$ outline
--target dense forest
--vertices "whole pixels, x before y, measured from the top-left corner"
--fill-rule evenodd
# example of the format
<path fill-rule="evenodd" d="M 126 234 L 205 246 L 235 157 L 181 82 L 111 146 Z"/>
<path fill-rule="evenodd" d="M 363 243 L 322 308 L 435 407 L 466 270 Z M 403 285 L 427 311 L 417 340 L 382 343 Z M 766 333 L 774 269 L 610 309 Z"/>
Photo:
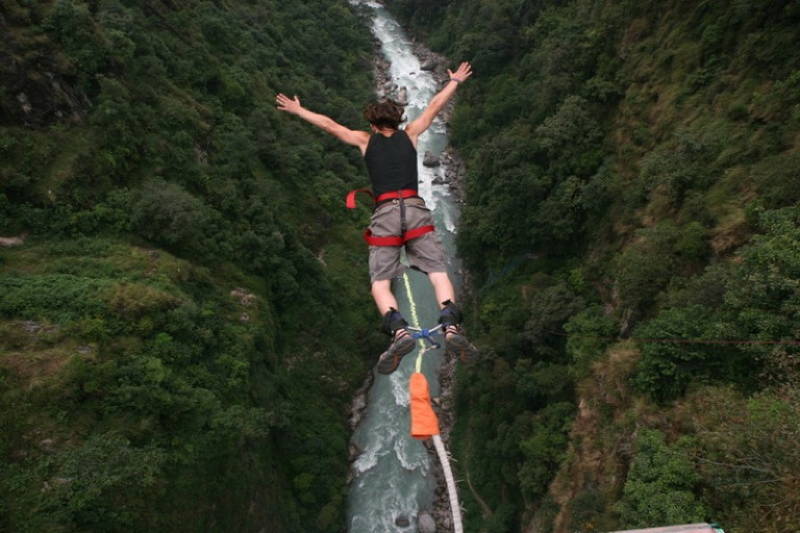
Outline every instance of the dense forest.
<path fill-rule="evenodd" d="M 346 1 L 0 0 L 0 387 L 0 531 L 207 531 L 337 532 L 343 530 L 348 450 L 347 405 L 383 346 L 369 298 L 360 232 L 369 210 L 347 213 L 340 204 L 345 190 L 365 184 L 359 153 L 274 110 L 274 93 L 298 94 L 306 105 L 353 127 L 362 124 L 360 105 L 372 95 L 372 41 L 367 26 Z M 469 270 L 469 334 L 483 350 L 483 360 L 458 372 L 453 446 L 469 532 L 587 532 L 715 520 L 729 533 L 786 533 L 800 530 L 800 57 L 800 0 L 639 0 L 395 0 L 386 3 L 419 39 L 455 61 L 471 60 L 476 75 L 459 90 L 451 135 L 468 168 L 458 248 Z"/>
<path fill-rule="evenodd" d="M 800 51 L 800 2 L 793 0 L 688 1 L 402 0 L 389 4 L 419 38 L 454 60 L 471 60 L 476 74 L 460 93 L 453 122 L 453 141 L 467 163 L 466 203 L 459 235 L 460 251 L 472 274 L 470 324 L 486 354 L 482 364 L 462 370 L 458 380 L 455 449 L 468 508 L 468 532 L 585 532 L 716 520 L 730 533 L 784 533 L 800 530 L 800 377 Z"/>
<path fill-rule="evenodd" d="M 366 181 L 358 153 L 274 110 L 275 93 L 299 94 L 307 105 L 355 126 L 361 124 L 360 105 L 373 93 L 372 44 L 364 23 L 344 1 L 324 0 L 298 2 L 256 1 L 1 0 L 0 9 L 0 235 L 9 246 L 0 249 L 0 531 L 241 531 L 300 532 L 341 530 L 344 519 L 349 433 L 346 408 L 383 344 L 368 296 L 365 251 L 359 233 L 369 211 L 350 215 L 341 205 L 345 191 Z"/>

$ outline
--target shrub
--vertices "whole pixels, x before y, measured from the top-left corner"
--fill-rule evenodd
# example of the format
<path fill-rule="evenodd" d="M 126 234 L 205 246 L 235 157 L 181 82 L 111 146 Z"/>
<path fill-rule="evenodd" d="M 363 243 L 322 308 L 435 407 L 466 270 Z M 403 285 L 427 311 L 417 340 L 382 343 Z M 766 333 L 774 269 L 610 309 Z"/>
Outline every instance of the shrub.
<path fill-rule="evenodd" d="M 641 163 L 641 174 L 638 182 L 647 194 L 660 188 L 666 190 L 672 206 L 681 206 L 687 192 L 692 189 L 705 190 L 715 177 L 707 162 L 718 152 L 717 142 L 692 131 L 678 131 L 670 142 L 665 143 L 643 157 Z"/>
<path fill-rule="evenodd" d="M 569 530 L 585 533 L 602 530 L 597 528 L 597 523 L 604 513 L 607 504 L 606 499 L 601 491 L 596 488 L 590 487 L 580 491 L 570 502 L 569 511 Z"/>
<path fill-rule="evenodd" d="M 524 495 L 529 498 L 538 498 L 544 495 L 549 484 L 567 453 L 568 433 L 572 423 L 575 407 L 571 402 L 557 402 L 549 405 L 536 414 L 532 431 L 521 441 L 520 445 L 524 459 L 518 473 L 521 489 Z"/>
<path fill-rule="evenodd" d="M 181 302 L 180 298 L 147 285 L 132 283 L 117 283 L 108 292 L 107 299 L 109 308 L 121 317 L 127 320 L 137 319 L 145 314 L 154 314 L 178 307 Z"/>
<path fill-rule="evenodd" d="M 0 314 L 9 317 L 33 320 L 44 318 L 63 324 L 87 316 L 100 316 L 106 311 L 106 307 L 99 295 L 111 284 L 107 281 L 70 275 L 53 275 L 35 276 L 0 276 L 0 293 L 4 294 L 0 302 Z"/>
<path fill-rule="evenodd" d="M 80 79 L 86 89 L 93 80 L 95 74 L 101 69 L 105 62 L 107 53 L 107 48 L 102 35 L 98 32 L 93 20 L 89 7 L 82 2 L 78 3 L 71 0 L 59 0 L 45 22 L 45 28 L 56 37 L 64 52 L 77 67 Z"/>
<path fill-rule="evenodd" d="M 542 288 L 536 291 L 530 302 L 529 318 L 525 325 L 523 336 L 530 341 L 537 344 L 554 335 L 561 336 L 563 324 L 572 316 L 583 309 L 585 304 L 582 298 L 577 295 L 564 282 L 559 282 L 551 286 Z"/>
<path fill-rule="evenodd" d="M 800 504 L 797 498 L 789 496 L 797 493 L 800 476 L 800 449 L 796 444 L 796 439 L 800 434 L 800 396 L 796 382 L 791 386 L 765 391 L 748 398 L 729 388 L 705 389 L 690 400 L 699 414 L 695 427 L 697 434 L 697 456 L 695 460 L 707 486 L 707 500 L 720 517 L 725 516 L 725 525 L 735 531 L 794 531 L 800 529 Z"/>
<path fill-rule="evenodd" d="M 148 509 L 142 495 L 160 480 L 166 456 L 164 452 L 154 447 L 136 447 L 123 437 L 114 433 L 102 433 L 93 435 L 81 445 L 63 452 L 49 462 L 54 474 L 45 484 L 44 501 L 54 515 L 63 517 L 61 523 L 82 530 L 122 531 L 128 527 L 133 519 Z"/>
<path fill-rule="evenodd" d="M 667 401 L 681 396 L 693 382 L 727 382 L 750 388 L 759 387 L 759 374 L 767 357 L 777 353 L 796 354 L 797 348 L 790 346 L 776 346 L 758 342 L 797 338 L 796 325 L 799 316 L 795 303 L 798 297 L 797 280 L 800 276 L 800 208 L 793 207 L 759 212 L 757 224 L 764 234 L 755 236 L 750 244 L 740 250 L 739 261 L 725 265 L 711 265 L 704 274 L 675 295 L 674 302 L 681 305 L 663 310 L 653 319 L 636 329 L 633 337 L 645 339 L 675 339 L 676 343 L 643 341 L 642 354 L 635 378 L 638 388 L 660 401 Z"/>
<path fill-rule="evenodd" d="M 661 402 L 670 401 L 684 394 L 693 383 L 730 381 L 745 383 L 753 379 L 752 373 L 758 368 L 746 354 L 734 345 L 718 344 L 705 344 L 704 340 L 714 340 L 725 336 L 718 329 L 718 317 L 714 311 L 699 305 L 664 310 L 655 318 L 634 330 L 634 338 L 640 339 L 642 356 L 637 366 L 634 381 L 639 390 L 647 393 L 654 399 Z"/>
<path fill-rule="evenodd" d="M 689 443 L 681 442 L 669 447 L 665 442 L 664 436 L 659 430 L 641 429 L 636 439 L 635 446 L 635 454 L 623 490 L 623 495 L 616 507 L 620 515 L 620 524 L 626 528 L 649 527 L 658 525 L 690 523 L 704 521 L 707 515 L 707 510 L 694 494 L 700 479 L 691 462 L 685 454 Z"/>
<path fill-rule="evenodd" d="M 602 356 L 607 346 L 611 343 L 616 332 L 616 322 L 610 317 L 605 314 L 602 307 L 598 305 L 594 305 L 574 315 L 563 327 L 568 334 L 566 350 L 571 360 L 571 366 L 570 370 L 573 377 L 579 379 L 587 375 L 593 362 Z"/>
<path fill-rule="evenodd" d="M 565 177 L 573 173 L 579 176 L 592 175 L 602 160 L 601 142 L 602 132 L 587 103 L 582 97 L 572 95 L 566 98 L 554 115 L 546 119 L 535 131 L 535 138 L 538 146 L 543 150 L 549 159 L 550 168 L 555 170 L 560 175 Z"/>
<path fill-rule="evenodd" d="M 96 204 L 89 210 L 79 211 L 72 215 L 69 220 L 70 232 L 84 235 L 109 234 L 123 234 L 131 230 L 129 207 L 131 199 L 127 190 L 114 190 L 109 193 L 104 200 Z"/>
<path fill-rule="evenodd" d="M 671 244 L 675 236 L 674 225 L 666 223 L 657 227 L 639 230 L 640 240 L 631 244 L 614 260 L 613 269 L 620 299 L 623 305 L 635 309 L 651 303 L 656 294 L 664 288 L 675 273 L 675 267 L 677 259 L 673 253 Z"/>
<path fill-rule="evenodd" d="M 0 192 L 0 228 L 4 228 L 4 232 L 11 227 L 10 223 L 12 214 L 11 209 L 11 205 L 6 195 Z"/>
<path fill-rule="evenodd" d="M 797 177 L 800 166 L 800 152 L 794 152 L 766 157 L 752 167 L 752 177 L 761 194 L 765 207 L 770 208 L 779 208 L 785 206 L 800 203 L 800 181 Z"/>
<path fill-rule="evenodd" d="M 178 185 L 160 180 L 153 180 L 143 186 L 132 208 L 132 221 L 138 232 L 151 241 L 173 247 L 181 247 L 200 246 L 199 240 L 207 217 L 203 202 Z"/>

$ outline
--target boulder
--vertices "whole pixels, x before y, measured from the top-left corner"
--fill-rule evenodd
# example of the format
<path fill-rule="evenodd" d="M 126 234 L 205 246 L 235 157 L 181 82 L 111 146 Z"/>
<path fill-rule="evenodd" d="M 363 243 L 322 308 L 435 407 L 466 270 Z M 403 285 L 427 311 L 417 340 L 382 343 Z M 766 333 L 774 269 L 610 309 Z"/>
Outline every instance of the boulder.
<path fill-rule="evenodd" d="M 436 525 L 434 520 L 432 516 L 427 512 L 423 512 L 418 515 L 418 529 L 419 533 L 436 533 Z"/>
<path fill-rule="evenodd" d="M 408 92 L 406 87 L 401 87 L 396 94 L 395 101 L 399 104 L 403 106 L 408 105 Z"/>
<path fill-rule="evenodd" d="M 356 460 L 364 451 L 356 444 L 351 441 L 349 445 L 349 458 L 351 462 Z"/>
<path fill-rule="evenodd" d="M 426 58 L 421 65 L 421 70 L 426 71 L 432 71 L 436 69 L 438 65 L 438 63 L 432 58 Z"/>
<path fill-rule="evenodd" d="M 20 234 L 22 235 L 11 237 L 0 237 L 0 246 L 8 247 L 21 245 L 24 244 L 25 240 L 27 236 L 27 233 Z"/>
<path fill-rule="evenodd" d="M 42 450 L 48 453 L 53 453 L 55 450 L 55 440 L 51 438 L 46 438 L 38 442 L 38 447 Z"/>
<path fill-rule="evenodd" d="M 407 527 L 411 524 L 410 523 L 407 517 L 403 515 L 401 515 L 396 518 L 395 523 L 398 527 Z"/>
<path fill-rule="evenodd" d="M 423 158 L 423 165 L 427 167 L 438 167 L 441 163 L 439 157 L 432 154 L 428 151 L 426 151 Z"/>
<path fill-rule="evenodd" d="M 20 92 L 17 96 L 17 100 L 19 103 L 21 108 L 25 114 L 29 114 L 33 109 L 27 96 L 25 93 Z"/>

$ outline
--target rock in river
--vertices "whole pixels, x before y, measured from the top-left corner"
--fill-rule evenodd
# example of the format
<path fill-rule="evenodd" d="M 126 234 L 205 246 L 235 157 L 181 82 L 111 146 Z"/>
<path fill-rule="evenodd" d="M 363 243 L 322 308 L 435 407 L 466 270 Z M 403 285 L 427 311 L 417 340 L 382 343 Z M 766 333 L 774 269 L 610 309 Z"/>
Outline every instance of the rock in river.
<path fill-rule="evenodd" d="M 426 151 L 424 155 L 423 161 L 423 165 L 427 167 L 438 167 L 441 163 L 439 158 L 428 151 Z"/>

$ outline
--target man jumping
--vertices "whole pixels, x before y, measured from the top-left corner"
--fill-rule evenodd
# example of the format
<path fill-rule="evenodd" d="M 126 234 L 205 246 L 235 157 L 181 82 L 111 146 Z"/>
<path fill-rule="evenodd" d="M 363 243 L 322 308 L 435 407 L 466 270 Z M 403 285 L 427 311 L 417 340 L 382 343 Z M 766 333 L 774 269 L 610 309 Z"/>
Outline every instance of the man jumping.
<path fill-rule="evenodd" d="M 402 106 L 390 100 L 369 104 L 364 111 L 364 117 L 369 122 L 371 132 L 352 130 L 327 117 L 304 108 L 296 95 L 292 100 L 283 94 L 276 95 L 277 109 L 297 116 L 333 135 L 344 142 L 359 148 L 365 160 L 376 202 L 367 237 L 369 244 L 369 267 L 373 298 L 383 319 L 383 330 L 392 337 L 391 346 L 380 356 L 377 367 L 380 373 L 389 374 L 396 370 L 403 356 L 414 348 L 415 342 L 407 330 L 408 323 L 397 309 L 397 302 L 391 290 L 391 279 L 403 273 L 400 257 L 401 248 L 405 248 L 409 262 L 415 268 L 427 274 L 434 288 L 437 300 L 440 304 L 440 322 L 444 327 L 446 350 L 465 359 L 475 355 L 477 350 L 466 338 L 461 327 L 462 315 L 456 304 L 453 286 L 448 276 L 441 242 L 434 232 L 432 216 L 423 199 L 418 196 L 417 141 L 455 92 L 459 84 L 464 82 L 472 75 L 470 63 L 463 62 L 455 72 L 448 70 L 450 79 L 446 86 L 433 97 L 422 114 L 403 129 L 398 129 L 404 119 Z"/>

